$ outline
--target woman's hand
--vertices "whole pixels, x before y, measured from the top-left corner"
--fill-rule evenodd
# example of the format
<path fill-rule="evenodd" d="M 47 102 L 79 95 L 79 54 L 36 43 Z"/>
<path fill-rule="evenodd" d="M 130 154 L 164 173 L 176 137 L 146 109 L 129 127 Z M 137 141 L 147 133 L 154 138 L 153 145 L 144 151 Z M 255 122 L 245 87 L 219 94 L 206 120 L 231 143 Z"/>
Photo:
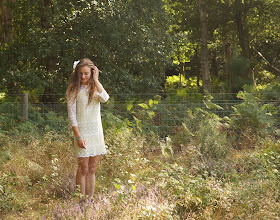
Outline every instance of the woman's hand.
<path fill-rule="evenodd" d="M 98 81 L 99 74 L 99 70 L 95 65 L 93 68 L 93 79 L 94 81 Z"/>
<path fill-rule="evenodd" d="M 82 138 L 78 140 L 77 143 L 80 148 L 84 148 L 85 149 L 86 148 L 86 144 L 84 139 Z"/>
<path fill-rule="evenodd" d="M 102 86 L 98 79 L 99 75 L 99 70 L 95 65 L 93 68 L 93 79 L 98 92 L 101 93 L 102 91 Z"/>

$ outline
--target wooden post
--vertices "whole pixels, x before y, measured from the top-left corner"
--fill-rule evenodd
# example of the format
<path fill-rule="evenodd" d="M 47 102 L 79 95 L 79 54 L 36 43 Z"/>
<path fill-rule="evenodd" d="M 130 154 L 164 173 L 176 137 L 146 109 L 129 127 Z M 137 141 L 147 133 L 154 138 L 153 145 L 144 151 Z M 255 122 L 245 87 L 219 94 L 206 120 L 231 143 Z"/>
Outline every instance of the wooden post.
<path fill-rule="evenodd" d="M 28 93 L 23 93 L 22 100 L 22 121 L 27 120 L 28 120 Z"/>

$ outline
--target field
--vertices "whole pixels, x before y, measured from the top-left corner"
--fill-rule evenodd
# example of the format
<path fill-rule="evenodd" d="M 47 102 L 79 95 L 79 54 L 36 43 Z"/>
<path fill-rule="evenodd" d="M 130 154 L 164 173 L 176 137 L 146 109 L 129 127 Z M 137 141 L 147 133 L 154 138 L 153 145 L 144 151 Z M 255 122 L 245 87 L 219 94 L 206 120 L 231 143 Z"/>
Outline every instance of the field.
<path fill-rule="evenodd" d="M 61 122 L 56 114 L 51 112 L 43 118 L 39 115 L 27 121 L 21 122 L 1 116 L 6 125 L 1 129 L 0 144 L 0 159 L 1 163 L 0 180 L 0 215 L 2 219 L 280 219 L 280 213 L 280 144 L 277 127 L 261 114 L 261 106 L 255 119 L 237 120 L 238 115 L 244 117 L 244 105 L 249 105 L 245 102 L 236 106 L 236 111 L 240 113 L 229 117 L 221 118 L 205 109 L 197 109 L 189 110 L 189 115 L 166 136 L 161 136 L 152 130 L 150 125 L 140 121 L 136 126 L 120 117 L 107 112 L 103 113 L 103 124 L 108 153 L 102 160 L 98 167 L 96 188 L 94 200 L 81 203 L 79 192 L 74 190 L 74 181 L 76 166 L 75 150 L 73 144 L 71 130 L 66 122 Z M 49 117 L 56 119 L 51 123 L 45 120 Z"/>

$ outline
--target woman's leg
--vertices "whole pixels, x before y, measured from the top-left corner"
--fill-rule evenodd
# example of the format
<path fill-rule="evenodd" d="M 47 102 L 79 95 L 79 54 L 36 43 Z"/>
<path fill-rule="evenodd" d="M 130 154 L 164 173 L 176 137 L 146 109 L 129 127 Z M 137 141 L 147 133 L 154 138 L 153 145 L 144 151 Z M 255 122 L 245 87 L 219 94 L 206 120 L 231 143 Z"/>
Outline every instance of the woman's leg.
<path fill-rule="evenodd" d="M 95 173 L 97 166 L 99 159 L 100 161 L 101 156 L 99 154 L 98 156 L 90 157 L 89 159 L 88 166 L 88 170 L 86 180 L 86 195 L 92 196 L 94 192 L 95 186 Z"/>
<path fill-rule="evenodd" d="M 85 158 L 80 157 L 82 158 L 78 158 L 78 168 L 76 176 L 76 186 L 79 186 L 80 188 L 80 193 L 83 195 L 87 194 L 86 193 L 86 175 L 87 177 L 89 166 L 88 168 L 89 162 L 89 157 L 83 157 Z"/>

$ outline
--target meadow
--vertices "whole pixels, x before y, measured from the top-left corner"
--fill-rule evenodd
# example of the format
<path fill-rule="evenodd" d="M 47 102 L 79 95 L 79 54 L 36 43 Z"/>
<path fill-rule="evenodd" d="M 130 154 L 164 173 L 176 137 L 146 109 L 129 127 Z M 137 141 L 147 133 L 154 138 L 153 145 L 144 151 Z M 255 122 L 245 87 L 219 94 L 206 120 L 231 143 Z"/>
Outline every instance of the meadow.
<path fill-rule="evenodd" d="M 240 93 L 239 97 L 244 100 L 239 104 L 234 106 L 234 112 L 224 118 L 210 111 L 219 107 L 207 99 L 204 107 L 186 108 L 187 116 L 183 118 L 164 135 L 155 129 L 156 120 L 144 120 L 145 117 L 155 119 L 157 114 L 151 114 L 159 104 L 141 105 L 129 107 L 130 113 L 135 107 L 134 117 L 124 118 L 105 109 L 102 116 L 105 138 L 109 153 L 101 159 L 97 172 L 97 179 L 94 200 L 80 204 L 81 196 L 75 185 L 76 160 L 71 128 L 63 117 L 53 112 L 44 115 L 34 114 L 26 121 L 21 121 L 1 114 L 0 154 L 0 218 L 5 219 L 280 219 L 280 160 L 279 119 L 271 117 L 279 114 L 278 107 L 256 102 L 257 98 L 249 93 Z M 164 112 L 169 109 L 160 109 Z"/>
<path fill-rule="evenodd" d="M 221 1 L 199 0 L 108 0 L 104 1 L 90 0 L 1 0 L 0 11 L 0 219 L 10 220 L 27 219 L 67 220 L 110 219 L 118 220 L 135 219 L 175 219 L 280 219 L 280 56 L 280 0 L 225 0 Z M 75 175 L 77 167 L 76 149 L 73 144 L 73 134 L 67 118 L 65 92 L 73 71 L 73 62 L 89 57 L 100 70 L 99 80 L 110 95 L 109 103 L 102 105 L 102 120 L 108 152 L 98 165 L 96 188 L 93 200 L 81 201 L 81 194 L 75 188 Z"/>

